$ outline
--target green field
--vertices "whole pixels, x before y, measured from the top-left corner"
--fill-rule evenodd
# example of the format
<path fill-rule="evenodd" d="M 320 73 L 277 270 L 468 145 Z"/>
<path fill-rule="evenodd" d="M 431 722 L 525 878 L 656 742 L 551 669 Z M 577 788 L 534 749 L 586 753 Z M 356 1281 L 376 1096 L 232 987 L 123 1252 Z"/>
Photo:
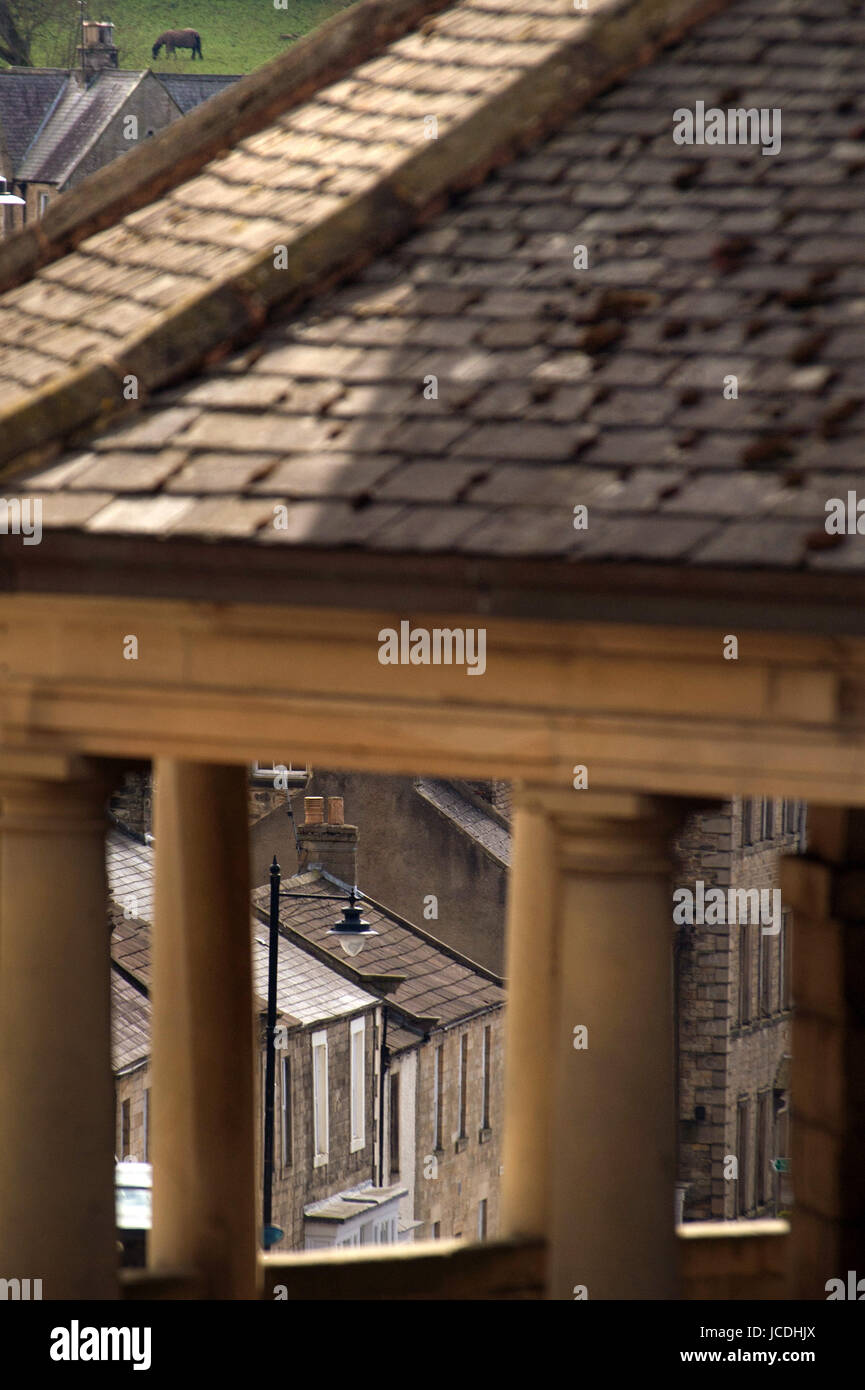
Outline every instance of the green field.
<path fill-rule="evenodd" d="M 287 9 L 274 9 L 273 0 L 108 0 L 101 6 L 92 0 L 86 11 L 89 18 L 113 20 L 120 68 L 136 70 L 150 67 L 156 72 L 248 73 L 288 49 L 293 41 L 281 36 L 302 36 L 348 6 L 352 0 L 287 0 Z M 164 48 L 155 62 L 151 57 L 152 44 L 162 31 L 171 29 L 194 28 L 201 34 L 203 61 L 192 61 L 189 50 L 179 50 L 174 58 L 166 58 Z M 68 66 L 70 39 L 57 37 L 34 42 L 32 54 L 34 65 Z"/>

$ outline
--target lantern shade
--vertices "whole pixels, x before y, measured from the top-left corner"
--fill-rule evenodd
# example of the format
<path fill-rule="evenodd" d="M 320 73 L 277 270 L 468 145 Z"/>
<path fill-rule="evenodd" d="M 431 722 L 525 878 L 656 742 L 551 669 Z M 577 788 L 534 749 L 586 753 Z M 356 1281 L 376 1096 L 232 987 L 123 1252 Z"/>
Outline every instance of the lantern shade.
<path fill-rule="evenodd" d="M 328 935 L 336 938 L 346 954 L 352 957 L 360 952 L 366 939 L 379 934 L 363 919 L 352 895 L 349 905 L 343 909 L 342 920 L 338 922 L 329 930 Z"/>

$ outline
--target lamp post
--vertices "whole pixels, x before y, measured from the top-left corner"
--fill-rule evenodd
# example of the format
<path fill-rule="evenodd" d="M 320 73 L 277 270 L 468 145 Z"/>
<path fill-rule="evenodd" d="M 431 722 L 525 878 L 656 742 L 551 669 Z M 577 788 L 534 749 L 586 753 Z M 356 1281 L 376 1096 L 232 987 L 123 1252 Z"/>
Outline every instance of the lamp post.
<path fill-rule="evenodd" d="M 281 871 L 275 853 L 270 868 L 267 1022 L 265 1079 L 265 1115 L 263 1181 L 263 1245 L 266 1250 L 281 1239 L 284 1232 L 272 1224 L 272 1201 L 275 1123 L 274 1108 L 275 1086 L 275 1041 L 277 1002 L 276 998 L 279 930 L 279 903 L 281 898 L 303 898 L 345 901 L 344 895 L 280 891 Z M 327 934 L 336 938 L 349 956 L 357 956 L 367 939 L 379 935 L 362 917 L 356 905 L 356 886 L 350 890 L 349 905 L 343 909 L 343 920 L 335 924 Z"/>

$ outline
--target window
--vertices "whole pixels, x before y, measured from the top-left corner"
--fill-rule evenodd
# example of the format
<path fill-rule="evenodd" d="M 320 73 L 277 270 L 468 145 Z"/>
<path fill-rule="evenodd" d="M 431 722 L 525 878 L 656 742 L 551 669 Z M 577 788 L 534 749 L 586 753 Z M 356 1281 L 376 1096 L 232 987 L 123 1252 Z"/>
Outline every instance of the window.
<path fill-rule="evenodd" d="M 50 201 L 50 195 L 44 192 L 40 192 L 38 195 L 38 216 L 41 218 L 44 214 Z"/>
<path fill-rule="evenodd" d="M 790 834 L 795 834 L 797 830 L 799 819 L 799 801 L 792 799 L 788 799 L 784 801 L 784 832 Z"/>
<path fill-rule="evenodd" d="M 350 1150 L 353 1154 L 365 1146 L 365 1020 L 361 1018 L 352 1020 L 350 1027 L 351 1095 L 351 1133 Z"/>
<path fill-rule="evenodd" d="M 289 1057 L 283 1056 L 281 1060 L 281 1095 L 282 1117 L 281 1131 L 282 1135 L 282 1168 L 289 1168 L 292 1164 L 293 1135 L 292 1126 L 292 1104 L 291 1065 Z"/>
<path fill-rule="evenodd" d="M 770 1185 L 769 1173 L 770 1121 L 771 1112 L 769 1092 L 763 1092 L 758 1095 L 757 1102 L 756 1194 L 756 1204 L 763 1207 L 769 1199 Z"/>
<path fill-rule="evenodd" d="M 433 1121 L 434 1149 L 440 1151 L 443 1147 L 443 1043 L 435 1048 L 434 1059 L 433 1102 Z"/>
<path fill-rule="evenodd" d="M 790 909 L 785 909 L 782 915 L 782 926 L 778 938 L 778 1006 L 780 1012 L 789 1009 L 791 997 L 790 988 L 791 929 L 791 918 Z"/>
<path fill-rule="evenodd" d="M 478 1240 L 484 1240 L 487 1235 L 487 1199 L 481 1199 L 479 1203 L 478 1214 Z"/>
<path fill-rule="evenodd" d="M 399 1176 L 400 1168 L 400 1114 L 399 1110 L 400 1094 L 400 1072 L 391 1073 L 390 1081 L 389 1152 L 389 1164 L 391 1180 Z"/>
<path fill-rule="evenodd" d="M 314 1167 L 320 1167 L 328 1162 L 329 1129 L 328 1118 L 328 1065 L 327 1034 L 325 1030 L 312 1035 L 313 1072 L 313 1117 Z"/>
<path fill-rule="evenodd" d="M 459 1078 L 458 1103 L 459 1125 L 459 1139 L 466 1138 L 467 1102 L 467 1082 L 468 1034 L 464 1033 L 460 1039 Z"/>
<path fill-rule="evenodd" d="M 751 982 L 750 978 L 751 964 L 751 937 L 750 922 L 741 922 L 739 928 L 739 954 L 738 967 L 739 971 L 738 990 L 738 1005 L 739 1025 L 743 1026 L 751 1022 Z"/>
<path fill-rule="evenodd" d="M 143 1162 L 150 1162 L 150 1087 L 144 1089 L 143 1098 Z"/>
<path fill-rule="evenodd" d="M 441 1239 L 441 1221 L 437 1221 L 433 1223 L 433 1239 Z"/>
<path fill-rule="evenodd" d="M 735 1216 L 743 1216 L 748 1208 L 748 1109 L 749 1103 L 747 1098 L 739 1101 L 737 1105 L 736 1132 L 737 1179 L 735 1193 Z"/>
<path fill-rule="evenodd" d="M 750 799 L 744 799 L 742 805 L 742 846 L 749 846 L 753 844 L 753 801 Z"/>
<path fill-rule="evenodd" d="M 774 824 L 775 820 L 774 811 L 774 800 L 771 798 L 764 798 L 762 804 L 762 823 L 761 838 L 765 840 L 772 838 L 774 833 Z"/>
<path fill-rule="evenodd" d="M 131 1104 L 129 1099 L 122 1101 L 121 1108 L 121 1142 L 120 1146 L 121 1150 L 120 1156 L 121 1160 L 125 1160 L 130 1154 L 131 1142 Z"/>
<path fill-rule="evenodd" d="M 490 1131 L 490 1093 L 491 1071 L 491 1026 L 485 1026 L 483 1036 L 483 1081 L 482 1104 L 482 1131 Z"/>
<path fill-rule="evenodd" d="M 760 1017 L 768 1017 L 771 1012 L 771 967 L 773 943 L 777 938 L 761 931 L 759 942 L 758 967 L 758 1011 Z"/>

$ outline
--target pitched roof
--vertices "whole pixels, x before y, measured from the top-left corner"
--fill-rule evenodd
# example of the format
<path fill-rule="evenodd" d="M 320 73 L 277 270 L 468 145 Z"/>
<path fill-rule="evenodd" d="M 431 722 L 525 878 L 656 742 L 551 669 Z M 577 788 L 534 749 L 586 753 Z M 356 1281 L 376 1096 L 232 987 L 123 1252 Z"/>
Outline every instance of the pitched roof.
<path fill-rule="evenodd" d="M 76 77 L 70 76 L 58 101 L 27 152 L 17 172 L 19 180 L 63 185 L 139 84 L 147 75 L 146 71 L 139 72 L 110 70 L 99 74 L 98 78 L 85 87 L 81 86 Z"/>
<path fill-rule="evenodd" d="M 493 814 L 484 810 L 475 802 L 461 792 L 453 782 L 438 779 L 418 778 L 415 783 L 417 792 L 501 865 L 506 867 L 510 864 L 511 850 L 511 837 L 509 829 Z"/>
<path fill-rule="evenodd" d="M 17 450 L 59 438 L 98 413 L 77 367 L 89 361 L 88 386 L 105 385 L 124 360 L 148 389 L 182 375 L 212 351 L 259 329 L 264 310 L 312 293 L 336 272 L 351 269 L 402 234 L 447 193 L 476 181 L 508 153 L 611 79 L 622 63 L 641 61 L 659 35 L 694 7 L 694 0 L 667 0 L 667 14 L 653 18 L 657 0 L 593 0 L 592 15 L 561 14 L 559 0 L 528 0 L 535 12 L 525 15 L 525 0 L 494 0 L 501 8 L 487 13 L 484 0 L 463 0 L 437 16 L 443 0 L 362 0 L 299 42 L 285 55 L 235 84 L 127 156 L 111 177 L 103 170 L 40 223 L 0 248 L 0 285 L 36 274 L 34 283 L 6 297 L 19 333 L 0 347 L 0 405 L 14 408 Z M 27 410 L 27 388 L 51 381 L 53 424 Z M 288 273 L 274 265 L 274 242 L 291 244 Z M 623 10 L 639 21 L 639 34 L 619 33 Z M 0 459 L 14 456 L 15 446 L 0 432 Z M 134 299 L 121 320 L 111 300 Z M 603 59 L 595 46 L 603 41 L 616 49 Z M 76 325 L 74 332 L 57 333 L 57 321 Z M 403 32 L 423 19 L 419 33 Z"/>
<path fill-rule="evenodd" d="M 351 963 L 359 972 L 371 976 L 403 976 L 403 981 L 387 992 L 390 1013 L 402 1014 L 404 1024 L 423 1019 L 426 1027 L 448 1027 L 485 1010 L 502 1006 L 506 998 L 502 979 L 363 894 L 360 904 L 363 917 L 378 934 L 364 942 L 363 954 Z M 339 905 L 330 898 L 339 882 L 325 871 L 309 870 L 283 882 L 283 892 L 298 891 L 312 896 L 283 898 L 280 909 L 280 924 L 292 940 L 308 942 L 318 950 L 334 951 L 328 932 L 338 918 Z M 417 1034 L 395 1032 L 400 1022 L 395 1020 L 393 1032 L 389 1023 L 389 1042 L 395 1051 L 404 1044 L 418 1045 Z M 266 915 L 270 888 L 266 886 L 253 891 L 253 899 L 261 919 Z"/>
<path fill-rule="evenodd" d="M 73 533 L 65 557 L 116 538 L 159 539 L 184 557 L 204 538 L 271 570 L 349 548 L 355 586 L 364 552 L 395 585 L 412 559 L 447 557 L 447 572 L 477 587 L 479 558 L 515 609 L 538 611 L 514 578 L 528 560 L 549 613 L 549 589 L 646 606 L 652 591 L 682 602 L 677 568 L 690 568 L 689 594 L 741 583 L 742 571 L 784 573 L 772 601 L 792 607 L 806 596 L 823 605 L 823 624 L 863 621 L 837 597 L 865 596 L 865 549 L 858 537 L 826 538 L 825 500 L 845 493 L 862 461 L 865 253 L 858 231 L 865 178 L 855 42 L 865 24 L 836 0 L 739 0 L 588 106 L 585 99 L 652 51 L 646 40 L 682 31 L 706 6 L 599 0 L 590 16 L 566 15 L 555 1 L 466 0 L 332 85 L 170 194 L 41 272 L 72 328 L 39 321 L 49 297 L 38 283 L 5 296 L 16 352 L 0 352 L 1 396 L 12 403 L 30 382 L 64 373 L 63 355 L 139 365 L 148 384 L 187 377 L 209 346 L 259 339 L 198 378 L 151 397 L 138 418 L 25 480 L 46 496 L 45 525 Z M 672 112 L 698 102 L 782 111 L 782 151 L 767 158 L 759 145 L 675 145 Z M 277 302 L 290 308 L 349 262 L 362 260 L 433 208 L 438 217 L 297 318 L 260 327 Z M 116 380 L 106 365 L 50 398 L 59 419 L 77 423 Z M 43 440 L 49 400 L 34 398 L 9 417 L 25 447 Z M 128 276 L 132 339 L 105 330 L 104 300 Z M 497 162 L 502 167 L 446 212 L 443 199 Z M 505 152 L 548 127 L 556 132 L 530 153 L 504 163 Z M 186 289 L 192 297 L 154 323 L 157 302 Z M 50 559 L 44 545 L 16 556 L 20 573 Z M 579 114 L 569 114 L 560 85 L 577 77 Z M 589 506 L 589 529 L 573 529 L 574 504 Z M 273 265 L 276 242 L 288 245 L 288 274 Z M 437 117 L 439 140 L 423 140 L 422 118 Z M 288 502 L 288 529 L 274 528 L 274 506 Z M 588 247 L 588 269 L 574 270 L 574 245 Z M 738 399 L 724 399 L 724 378 L 738 377 Z M 422 383 L 434 374 L 439 398 L 427 401 Z M 91 317 L 81 292 L 97 288 Z M 188 584 L 186 559 L 171 582 Z"/>
<path fill-rule="evenodd" d="M 153 850 L 118 827 L 108 831 L 106 861 L 112 928 L 112 955 L 116 964 L 146 986 L 150 985 L 152 962 L 151 928 L 153 909 Z M 365 1009 L 378 1002 L 377 998 L 290 941 L 280 937 L 277 970 L 277 1008 L 282 1019 L 301 1026 Z M 253 917 L 253 985 L 258 997 L 267 998 L 268 938 L 257 917 Z M 128 1005 L 131 998 L 127 989 L 118 988 L 114 999 L 126 1021 L 124 1027 L 131 1027 Z M 146 1023 L 149 1031 L 149 1006 Z"/>
<path fill-rule="evenodd" d="M 159 73 L 154 74 L 184 114 L 240 79 L 238 75 L 175 73 Z"/>
<path fill-rule="evenodd" d="M 17 175 L 20 164 L 39 129 L 67 81 L 68 75 L 64 70 L 11 69 L 0 72 L 0 126 L 13 167 Z"/>
<path fill-rule="evenodd" d="M 146 993 L 139 988 L 129 976 L 112 963 L 111 978 L 111 1007 L 112 1065 L 115 1073 L 131 1069 L 147 1060 L 150 1049 L 151 1017 L 151 1006 Z"/>

